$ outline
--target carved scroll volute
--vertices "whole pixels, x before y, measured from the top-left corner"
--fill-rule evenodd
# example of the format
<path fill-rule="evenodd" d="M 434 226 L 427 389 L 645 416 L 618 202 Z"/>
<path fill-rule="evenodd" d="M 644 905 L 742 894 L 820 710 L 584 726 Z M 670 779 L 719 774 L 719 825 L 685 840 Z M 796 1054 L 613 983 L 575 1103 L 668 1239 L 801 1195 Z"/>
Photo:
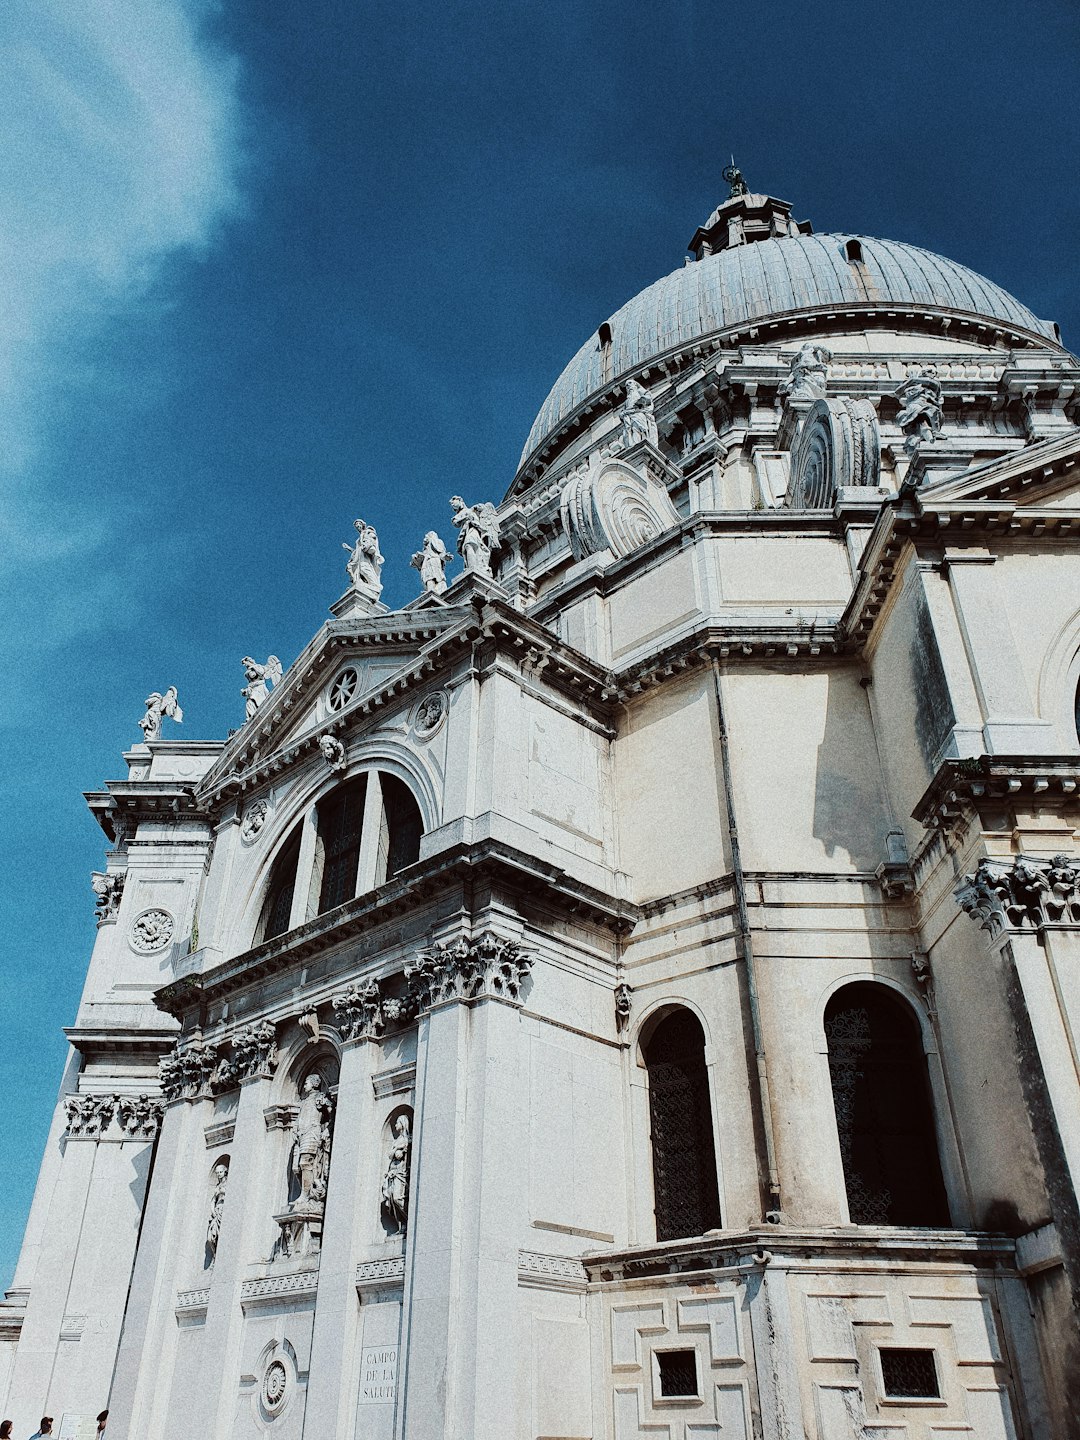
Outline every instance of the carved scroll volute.
<path fill-rule="evenodd" d="M 792 449 L 791 474 L 787 497 L 787 507 L 797 509 L 831 509 L 840 489 L 851 487 L 878 487 L 880 480 L 880 437 L 875 409 L 867 399 L 817 399 L 807 412 L 800 426 Z"/>

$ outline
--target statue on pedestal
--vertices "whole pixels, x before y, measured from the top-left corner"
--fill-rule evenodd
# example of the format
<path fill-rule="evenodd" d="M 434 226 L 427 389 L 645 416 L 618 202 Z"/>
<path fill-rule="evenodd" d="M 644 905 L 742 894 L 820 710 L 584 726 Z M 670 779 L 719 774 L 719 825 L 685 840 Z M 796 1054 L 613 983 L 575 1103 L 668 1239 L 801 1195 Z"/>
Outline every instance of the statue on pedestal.
<path fill-rule="evenodd" d="M 380 552 L 377 534 L 374 528 L 359 518 L 353 523 L 359 538 L 354 546 L 343 542 L 343 547 L 351 554 L 346 567 L 354 589 L 377 599 L 382 592 L 381 574 L 384 558 Z"/>
<path fill-rule="evenodd" d="M 248 684 L 241 689 L 241 694 L 246 700 L 246 710 L 245 719 L 250 720 L 269 696 L 271 685 L 277 685 L 282 678 L 283 668 L 279 659 L 274 655 L 270 655 L 264 664 L 259 664 L 250 656 L 243 657 L 242 663 Z"/>
<path fill-rule="evenodd" d="M 411 566 L 419 570 L 424 591 L 433 594 L 443 594 L 447 588 L 445 572 L 452 559 L 446 546 L 436 532 L 430 531 L 424 535 L 423 550 L 412 555 Z"/>
<path fill-rule="evenodd" d="M 301 1190 L 293 1208 L 302 1208 L 313 1202 L 322 1202 L 325 1198 L 329 1165 L 333 1104 L 321 1075 L 313 1072 L 304 1082 L 300 1106 L 294 1126 L 293 1171 Z"/>
<path fill-rule="evenodd" d="M 779 394 L 790 400 L 804 400 L 809 401 L 825 398 L 827 390 L 828 364 L 832 357 L 831 351 L 823 345 L 808 341 L 802 345 L 791 363 L 789 377 L 779 388 Z"/>
<path fill-rule="evenodd" d="M 490 502 L 481 502 L 474 506 L 467 506 L 461 497 L 454 495 L 450 502 L 454 512 L 453 523 L 458 530 L 457 547 L 463 561 L 466 573 L 475 573 L 488 577 L 492 575 L 491 558 L 499 543 L 499 522 L 495 508 Z"/>
<path fill-rule="evenodd" d="M 177 688 L 171 685 L 164 694 L 153 692 L 145 700 L 146 712 L 139 722 L 146 742 L 159 740 L 161 737 L 163 718 L 168 717 L 178 723 L 182 722 L 183 712 L 178 703 Z"/>
<path fill-rule="evenodd" d="M 654 448 L 658 446 L 658 431 L 652 397 L 636 380 L 627 380 L 625 401 L 620 413 L 621 427 L 621 437 L 624 448 L 628 449 L 644 441 L 650 443 Z"/>
<path fill-rule="evenodd" d="M 931 368 L 910 373 L 894 394 L 902 406 L 896 421 L 905 435 L 905 449 L 911 457 L 922 443 L 931 443 L 939 437 L 943 423 L 942 388 Z"/>

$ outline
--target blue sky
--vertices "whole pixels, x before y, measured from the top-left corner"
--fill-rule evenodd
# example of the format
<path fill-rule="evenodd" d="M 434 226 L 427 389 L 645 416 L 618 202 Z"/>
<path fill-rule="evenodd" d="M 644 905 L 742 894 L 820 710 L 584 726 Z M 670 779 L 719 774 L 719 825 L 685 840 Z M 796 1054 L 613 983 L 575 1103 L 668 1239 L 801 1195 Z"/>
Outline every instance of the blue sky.
<path fill-rule="evenodd" d="M 342 545 L 357 514 L 376 524 L 386 558 L 384 600 L 403 604 L 417 589 L 408 558 L 429 526 L 450 537 L 448 496 L 500 499 L 532 420 L 561 367 L 612 309 L 681 262 L 688 237 L 726 192 L 719 174 L 732 150 L 752 185 L 789 199 L 816 227 L 888 236 L 936 249 L 1003 283 L 1080 348 L 1076 233 L 1080 230 L 1080 11 L 1066 0 L 871 6 L 678 0 L 553 0 L 499 5 L 165 0 L 6 0 L 0 14 L 0 761 L 7 852 L 2 966 L 0 1282 L 14 1265 L 94 932 L 89 874 L 105 850 L 80 794 L 120 775 L 148 691 L 178 685 L 187 738 L 217 738 L 242 720 L 241 655 L 295 657 L 345 586 Z"/>

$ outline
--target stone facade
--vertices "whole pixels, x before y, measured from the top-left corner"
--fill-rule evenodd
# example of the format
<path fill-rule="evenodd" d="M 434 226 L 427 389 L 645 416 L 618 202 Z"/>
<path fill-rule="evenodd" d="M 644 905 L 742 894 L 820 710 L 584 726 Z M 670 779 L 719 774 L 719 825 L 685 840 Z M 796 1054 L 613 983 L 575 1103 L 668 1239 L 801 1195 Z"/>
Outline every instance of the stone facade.
<path fill-rule="evenodd" d="M 461 564 L 434 530 L 413 557 L 423 592 L 399 612 L 382 606 L 378 536 L 361 520 L 334 616 L 290 667 L 245 659 L 247 720 L 222 744 L 162 738 L 162 719 L 181 720 L 175 689 L 153 695 L 125 777 L 88 800 L 113 848 L 94 884 L 100 925 L 21 1259 L 0 1315 L 0 1380 L 18 1433 L 43 1413 L 111 1411 L 109 1436 L 386 1440 L 835 1440 L 972 1434 L 982 1440 L 1047 1440 L 1076 1433 L 1080 1275 L 1080 739 L 1080 436 L 1073 399 L 1080 369 L 1049 324 L 963 268 L 863 237 L 821 236 L 741 182 L 693 238 L 695 261 L 620 310 L 579 352 L 546 401 L 502 505 L 452 503 Z"/>

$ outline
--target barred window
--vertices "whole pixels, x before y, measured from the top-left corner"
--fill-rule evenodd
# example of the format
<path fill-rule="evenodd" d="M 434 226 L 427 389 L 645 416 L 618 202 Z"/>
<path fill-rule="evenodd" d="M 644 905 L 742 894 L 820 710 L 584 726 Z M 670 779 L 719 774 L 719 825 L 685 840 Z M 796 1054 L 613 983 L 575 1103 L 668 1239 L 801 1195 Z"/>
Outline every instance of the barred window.
<path fill-rule="evenodd" d="M 290 834 L 272 864 L 263 911 L 262 940 L 268 940 L 288 930 L 296 881 L 302 826 L 298 824 Z"/>
<path fill-rule="evenodd" d="M 322 876 L 318 909 L 321 914 L 344 903 L 356 894 L 366 786 L 366 775 L 338 787 L 318 804 L 318 830 L 322 853 Z"/>
<path fill-rule="evenodd" d="M 708 1079 L 704 1055 L 704 1038 L 699 1022 L 688 1010 L 678 1009 L 660 1021 L 643 1050 L 648 1077 L 657 1240 L 661 1241 L 698 1235 L 721 1225 Z"/>
<path fill-rule="evenodd" d="M 423 824 L 419 808 L 413 794 L 403 782 L 391 774 L 383 773 L 381 777 L 382 795 L 386 819 L 387 847 L 386 880 L 390 879 L 405 867 L 414 863 L 419 858 L 420 842 L 423 831 Z"/>
<path fill-rule="evenodd" d="M 887 1397 L 929 1399 L 940 1398 L 940 1388 L 933 1350 L 921 1348 L 883 1348 L 879 1350 L 884 1392 Z"/>
<path fill-rule="evenodd" d="M 885 987 L 865 981 L 843 987 L 831 999 L 824 1014 L 830 1073 L 850 1217 L 854 1224 L 948 1227 L 950 1218 L 938 1152 L 928 1075 L 918 1023 L 910 1007 Z"/>

